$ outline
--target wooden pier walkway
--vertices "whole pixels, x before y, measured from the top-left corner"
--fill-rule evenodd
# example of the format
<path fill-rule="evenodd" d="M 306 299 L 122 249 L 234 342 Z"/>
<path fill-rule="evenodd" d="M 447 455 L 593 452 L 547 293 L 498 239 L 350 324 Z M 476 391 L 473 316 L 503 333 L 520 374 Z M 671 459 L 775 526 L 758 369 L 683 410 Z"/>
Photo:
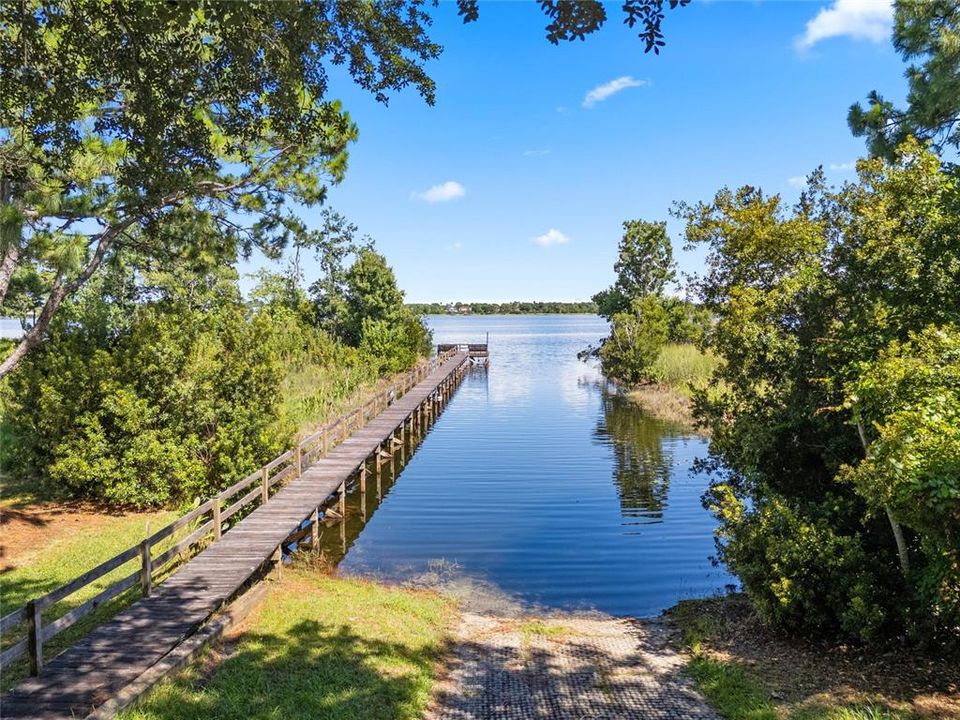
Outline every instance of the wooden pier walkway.
<path fill-rule="evenodd" d="M 347 485 L 359 474 L 361 483 L 365 483 L 367 462 L 372 456 L 379 465 L 385 443 L 392 453 L 395 438 L 437 411 L 453 390 L 472 358 L 468 348 L 457 348 L 445 353 L 443 362 L 375 417 L 321 457 L 313 459 L 314 451 L 304 451 L 302 443 L 294 454 L 296 462 L 290 466 L 292 479 L 271 497 L 266 478 L 262 495 L 270 498 L 222 536 L 219 498 L 213 511 L 217 539 L 162 582 L 150 588 L 149 545 L 147 551 L 147 597 L 142 598 L 45 665 L 39 675 L 23 681 L 0 699 L 0 717 L 58 719 L 85 717 L 166 655 L 231 599 L 265 563 L 278 557 L 279 548 L 310 519 L 316 529 L 319 511 L 338 495 L 341 509 Z M 322 451 L 326 451 L 327 439 L 324 435 Z"/>

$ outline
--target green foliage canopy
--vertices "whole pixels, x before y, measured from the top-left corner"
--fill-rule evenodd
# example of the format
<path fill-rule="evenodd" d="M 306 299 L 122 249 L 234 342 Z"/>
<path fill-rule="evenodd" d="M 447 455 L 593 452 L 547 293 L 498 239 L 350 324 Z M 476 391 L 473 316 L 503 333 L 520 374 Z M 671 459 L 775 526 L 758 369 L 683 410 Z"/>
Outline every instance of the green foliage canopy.
<path fill-rule="evenodd" d="M 891 158 L 895 155 L 897 147 L 910 136 L 928 141 L 941 152 L 949 147 L 960 151 L 960 6 L 953 0 L 897 0 L 895 7 L 893 38 L 894 46 L 906 61 L 920 63 L 910 65 L 905 73 L 909 88 L 906 109 L 898 108 L 874 90 L 868 95 L 866 108 L 857 102 L 851 106 L 848 116 L 849 125 L 856 136 L 865 136 L 871 154 Z"/>
<path fill-rule="evenodd" d="M 282 447 L 287 438 L 277 425 L 282 356 L 277 350 L 286 329 L 264 314 L 249 317 L 236 289 L 235 274 L 229 267 L 195 282 L 195 272 L 160 273 L 148 279 L 159 295 L 145 304 L 127 292 L 133 285 L 129 267 L 114 267 L 85 288 L 56 319 L 49 339 L 10 377 L 12 392 L 6 420 L 15 438 L 8 469 L 19 475 L 37 475 L 59 494 L 86 497 L 126 506 L 156 506 L 193 499 L 221 486 L 222 481 L 244 475 Z"/>
<path fill-rule="evenodd" d="M 330 67 L 343 65 L 356 83 L 385 103 L 390 92 L 413 85 L 429 103 L 435 90 L 422 65 L 441 51 L 425 34 L 430 20 L 418 3 L 399 0 L 383 3 L 260 2 L 108 3 L 83 0 L 67 4 L 32 0 L 25 3 L 4 3 L 0 9 L 0 159 L 2 165 L 0 307 L 9 291 L 30 285 L 41 308 L 36 323 L 0 366 L 0 376 L 7 374 L 41 340 L 62 301 L 80 289 L 109 257 L 126 245 L 161 261 L 181 257 L 230 260 L 257 247 L 273 258 L 303 226 L 285 207 L 288 200 L 312 206 L 325 198 L 325 182 L 337 182 L 346 170 L 347 148 L 357 131 L 339 103 L 327 98 Z"/>
<path fill-rule="evenodd" d="M 697 294 L 718 321 L 707 342 L 720 357 L 712 389 L 698 393 L 695 412 L 712 429 L 710 469 L 721 469 L 706 499 L 720 517 L 719 550 L 765 616 L 792 628 L 818 632 L 841 632 L 867 641 L 904 628 L 926 638 L 957 637 L 956 535 L 944 534 L 956 521 L 953 435 L 936 432 L 956 414 L 954 329 L 960 318 L 960 188 L 936 156 L 914 141 L 907 142 L 892 163 L 879 159 L 858 163 L 858 181 L 835 191 L 825 188 L 821 173 L 813 173 L 797 207 L 786 209 L 780 199 L 750 187 L 720 191 L 710 203 L 677 206 L 677 214 L 687 221 L 687 241 L 708 246 L 708 270 L 693 283 Z M 896 383 L 912 372 L 923 391 L 911 393 L 909 383 Z M 905 475 L 896 493 L 891 474 L 896 466 Z"/>
<path fill-rule="evenodd" d="M 651 294 L 661 296 L 667 284 L 675 279 L 675 268 L 670 240 L 666 230 L 666 223 L 632 220 L 623 222 L 624 232 L 619 244 L 617 260 L 614 267 L 617 277 L 613 286 L 593 296 L 592 300 L 598 305 L 599 314 L 610 320 L 615 314 L 629 311 L 634 301 Z"/>
<path fill-rule="evenodd" d="M 667 313 L 659 298 L 653 294 L 634 301 L 630 311 L 616 313 L 611 319 L 611 332 L 599 349 L 599 354 L 605 373 L 617 381 L 632 385 L 651 380 L 650 371 L 668 337 L 669 329 Z"/>
<path fill-rule="evenodd" d="M 584 40 L 586 36 L 599 30 L 607 20 L 607 11 L 603 3 L 598 0 L 580 0 L 574 3 L 563 0 L 538 0 L 541 9 L 550 20 L 546 28 L 548 40 L 555 45 L 562 41 Z M 665 6 L 674 9 L 688 5 L 691 0 L 625 0 L 621 7 L 624 14 L 624 24 L 631 28 L 641 26 L 639 36 L 645 44 L 645 52 L 659 54 L 665 43 L 663 34 L 661 30 Z M 479 16 L 479 0 L 457 0 L 459 13 L 466 23 L 475 21 Z"/>
<path fill-rule="evenodd" d="M 457 301 L 449 303 L 409 303 L 408 307 L 416 314 L 472 314 L 485 315 L 508 314 L 597 314 L 597 305 L 593 301 L 571 302 L 547 301 L 514 301 L 502 303 L 474 302 L 467 302 Z"/>

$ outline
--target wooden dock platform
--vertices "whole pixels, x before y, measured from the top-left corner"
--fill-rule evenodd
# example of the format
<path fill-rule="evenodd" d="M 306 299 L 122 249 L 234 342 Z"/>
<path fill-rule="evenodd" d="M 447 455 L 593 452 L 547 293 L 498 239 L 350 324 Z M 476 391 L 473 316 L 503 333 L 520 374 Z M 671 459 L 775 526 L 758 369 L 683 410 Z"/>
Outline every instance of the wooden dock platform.
<path fill-rule="evenodd" d="M 278 557 L 279 547 L 309 519 L 317 526 L 318 511 L 336 495 L 343 499 L 347 484 L 359 473 L 365 481 L 367 459 L 374 458 L 378 464 L 385 442 L 392 449 L 396 433 L 403 434 L 409 423 L 421 423 L 423 414 L 435 415 L 471 362 L 470 352 L 466 349 L 448 353 L 433 371 L 342 442 L 311 462 L 312 453 L 303 454 L 304 468 L 300 468 L 302 444 L 296 454 L 298 475 L 231 529 L 220 536 L 220 502 L 216 503 L 217 539 L 162 582 L 148 589 L 149 594 L 85 636 L 82 640 L 47 663 L 37 677 L 29 677 L 0 699 L 0 718 L 63 719 L 85 717 L 146 671 L 196 630 L 239 591 L 265 563 Z M 265 481 L 264 498 L 269 489 Z"/>

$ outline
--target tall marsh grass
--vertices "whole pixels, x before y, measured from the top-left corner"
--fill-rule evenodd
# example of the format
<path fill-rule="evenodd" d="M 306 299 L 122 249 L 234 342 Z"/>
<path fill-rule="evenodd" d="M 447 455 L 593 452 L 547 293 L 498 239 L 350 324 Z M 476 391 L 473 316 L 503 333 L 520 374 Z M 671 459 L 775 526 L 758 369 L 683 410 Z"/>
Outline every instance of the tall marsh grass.
<path fill-rule="evenodd" d="M 717 357 L 711 353 L 705 353 L 692 344 L 667 344 L 662 349 L 653 369 L 658 382 L 668 386 L 688 397 L 693 389 L 706 383 L 719 361 Z"/>

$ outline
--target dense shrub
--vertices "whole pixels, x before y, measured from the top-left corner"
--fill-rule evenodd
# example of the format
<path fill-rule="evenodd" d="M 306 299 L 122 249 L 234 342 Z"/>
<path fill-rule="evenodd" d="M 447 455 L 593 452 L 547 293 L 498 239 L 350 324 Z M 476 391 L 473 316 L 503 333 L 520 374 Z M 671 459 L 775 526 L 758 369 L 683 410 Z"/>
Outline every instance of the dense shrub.
<path fill-rule="evenodd" d="M 278 384 L 283 372 L 276 349 L 288 327 L 272 323 L 267 316 L 249 316 L 232 282 L 219 280 L 211 289 L 177 287 L 171 279 L 161 300 L 129 305 L 121 323 L 112 322 L 103 306 L 116 298 L 98 297 L 95 285 L 64 316 L 47 342 L 11 376 L 12 399 L 6 415 L 15 440 L 10 462 L 17 475 L 36 475 L 59 492 L 133 506 L 161 505 L 196 498 L 247 472 L 282 447 L 285 433 L 277 426 Z"/>
<path fill-rule="evenodd" d="M 662 302 L 667 316 L 668 330 L 668 342 L 680 344 L 699 344 L 704 341 L 712 325 L 711 316 L 708 310 L 702 306 L 687 300 L 673 297 L 663 297 Z"/>
<path fill-rule="evenodd" d="M 896 582 L 895 572 L 870 557 L 858 533 L 844 534 L 842 522 L 838 528 L 823 507 L 812 506 L 806 514 L 775 494 L 765 495 L 748 512 L 744 503 L 729 486 L 718 484 L 711 488 L 708 504 L 723 522 L 720 537 L 727 565 L 742 581 L 761 617 L 767 621 L 787 627 L 802 627 L 821 635 L 842 633 L 864 641 L 874 641 L 885 629 L 884 601 L 879 595 L 884 587 Z M 837 496 L 823 500 L 838 509 L 846 500 Z"/>
<path fill-rule="evenodd" d="M 791 209 L 753 187 L 720 191 L 711 203 L 678 207 L 687 224 L 687 241 L 709 247 L 707 272 L 693 284 L 701 302 L 717 319 L 706 340 L 719 359 L 711 387 L 696 394 L 696 414 L 711 430 L 711 458 L 703 466 L 718 471 L 708 501 L 720 517 L 719 554 L 741 578 L 746 591 L 768 619 L 797 632 L 833 632 L 868 641 L 896 631 L 925 640 L 960 641 L 960 593 L 958 589 L 958 522 L 960 518 L 960 444 L 956 430 L 960 412 L 960 353 L 956 327 L 960 320 L 960 187 L 936 157 L 913 141 L 902 148 L 896 162 L 861 161 L 858 181 L 836 191 L 825 188 L 821 174 L 813 174 L 799 204 Z"/>
<path fill-rule="evenodd" d="M 667 314 L 659 298 L 650 294 L 643 299 L 635 301 L 631 311 L 616 313 L 611 319 L 611 333 L 599 350 L 604 373 L 612 379 L 630 385 L 653 380 L 652 370 L 668 337 L 668 325 Z"/>
<path fill-rule="evenodd" d="M 358 388 L 377 379 L 381 373 L 407 369 L 429 348 L 429 337 L 419 321 L 397 301 L 401 311 L 361 320 L 358 349 L 331 338 L 315 324 L 314 306 L 294 278 L 264 273 L 248 302 L 240 296 L 235 270 L 183 267 L 172 273 L 156 273 L 119 261 L 64 308 L 45 343 L 6 380 L 3 424 L 5 469 L 20 477 L 35 477 L 53 493 L 136 507 L 171 505 L 205 497 L 245 475 L 289 446 L 296 431 L 321 421 L 353 399 Z M 377 288 L 359 283 L 353 287 L 355 307 L 376 307 L 363 294 Z"/>

